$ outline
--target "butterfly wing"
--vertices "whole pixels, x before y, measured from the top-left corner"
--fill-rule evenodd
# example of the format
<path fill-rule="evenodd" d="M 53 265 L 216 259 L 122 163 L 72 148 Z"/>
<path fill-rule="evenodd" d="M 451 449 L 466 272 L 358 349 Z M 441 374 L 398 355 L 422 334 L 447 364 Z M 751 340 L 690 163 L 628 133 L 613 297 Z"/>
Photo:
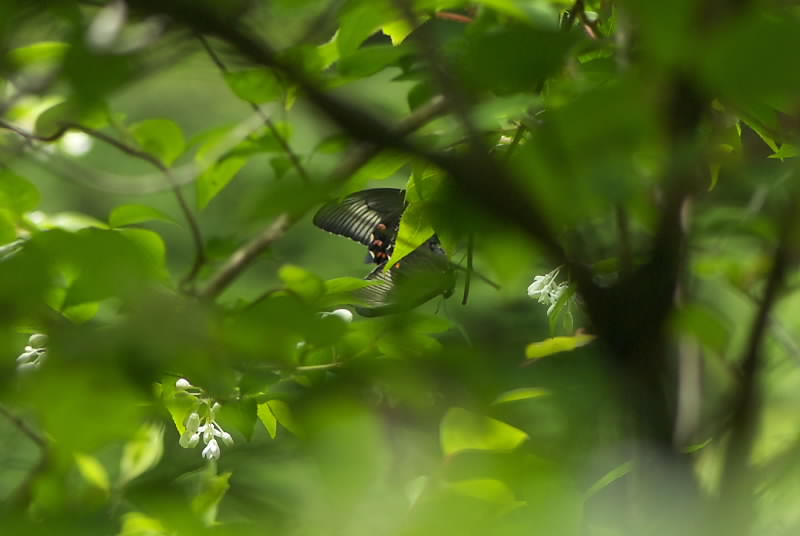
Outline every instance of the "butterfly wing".
<path fill-rule="evenodd" d="M 434 237 L 406 256 L 398 263 L 385 271 L 385 261 L 364 278 L 373 281 L 373 285 L 357 290 L 354 295 L 367 306 L 355 308 L 362 316 L 378 316 L 411 309 L 441 294 L 448 296 L 452 293 L 455 282 L 455 275 L 451 264 L 435 237 Z"/>
<path fill-rule="evenodd" d="M 383 188 L 365 190 L 353 193 L 341 200 L 325 204 L 315 215 L 313 220 L 314 224 L 322 229 L 337 235 L 344 236 L 365 245 L 370 245 L 372 235 L 377 225 L 383 223 L 390 229 L 396 228 L 405 206 L 405 191 L 399 189 Z"/>

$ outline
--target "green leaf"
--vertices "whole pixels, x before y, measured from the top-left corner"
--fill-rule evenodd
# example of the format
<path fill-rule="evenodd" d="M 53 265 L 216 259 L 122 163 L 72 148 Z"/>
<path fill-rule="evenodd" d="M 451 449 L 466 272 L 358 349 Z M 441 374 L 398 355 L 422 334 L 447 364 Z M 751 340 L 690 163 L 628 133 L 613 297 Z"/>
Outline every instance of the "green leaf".
<path fill-rule="evenodd" d="M 164 427 L 159 424 L 147 424 L 140 427 L 134 438 L 125 445 L 120 463 L 120 480 L 122 484 L 129 482 L 157 465 L 163 454 L 163 439 Z"/>
<path fill-rule="evenodd" d="M 68 43 L 52 41 L 43 41 L 14 49 L 8 53 L 8 60 L 18 67 L 23 67 L 39 63 L 54 63 L 63 59 L 70 46 Z"/>
<path fill-rule="evenodd" d="M 491 404 L 500 404 L 549 396 L 551 394 L 548 390 L 541 388 L 520 388 L 505 392 L 498 396 Z"/>
<path fill-rule="evenodd" d="M 212 525 L 216 520 L 218 506 L 230 486 L 229 481 L 232 473 L 228 472 L 217 476 L 212 476 L 204 480 L 201 485 L 201 491 L 192 499 L 192 510 L 200 516 L 206 525 Z"/>
<path fill-rule="evenodd" d="M 278 78 L 272 71 L 262 68 L 255 68 L 246 70 L 226 72 L 224 78 L 232 92 L 238 97 L 245 101 L 257 104 L 274 101 L 281 97 L 283 93 L 282 86 Z"/>
<path fill-rule="evenodd" d="M 289 406 L 283 400 L 269 400 L 267 403 L 271 412 L 282 426 L 295 435 L 300 435 L 300 431 L 296 424 Z"/>
<path fill-rule="evenodd" d="M 122 515 L 122 526 L 118 536 L 166 536 L 169 534 L 166 530 L 161 522 L 157 518 L 150 517 L 138 512 L 129 512 Z"/>
<path fill-rule="evenodd" d="M 186 142 L 182 131 L 179 125 L 173 121 L 166 119 L 150 119 L 135 124 L 130 127 L 130 131 L 141 148 L 157 158 L 167 166 L 171 166 L 177 158 L 181 156 L 186 146 Z"/>
<path fill-rule="evenodd" d="M 342 76 L 356 78 L 363 78 L 374 74 L 392 65 L 401 58 L 411 54 L 412 50 L 402 46 L 394 46 L 376 45 L 374 46 L 365 46 L 341 58 L 338 63 L 338 71 Z"/>
<path fill-rule="evenodd" d="M 17 237 L 16 225 L 15 224 L 11 214 L 8 210 L 0 209 L 0 245 L 7 244 L 13 242 Z"/>
<path fill-rule="evenodd" d="M 325 292 L 325 283 L 318 277 L 305 269 L 295 265 L 283 265 L 279 271 L 279 276 L 286 288 L 290 290 L 306 300 L 313 301 L 319 299 Z"/>
<path fill-rule="evenodd" d="M 425 202 L 416 202 L 410 204 L 403 213 L 401 220 L 395 247 L 394 251 L 391 257 L 391 262 L 386 264 L 386 270 L 403 259 L 407 255 L 416 249 L 427 240 L 433 236 L 434 231 L 427 216 Z"/>
<path fill-rule="evenodd" d="M 91 484 L 104 491 L 108 492 L 110 489 L 110 484 L 108 475 L 102 464 L 93 456 L 76 453 L 75 457 L 78 469 L 84 479 Z"/>
<path fill-rule="evenodd" d="M 266 429 L 272 439 L 275 439 L 277 432 L 277 419 L 270 408 L 269 402 L 265 402 L 257 405 L 257 414 L 259 419 Z"/>
<path fill-rule="evenodd" d="M 149 221 L 163 221 L 175 223 L 174 219 L 160 210 L 146 205 L 134 204 L 127 204 L 114 208 L 109 217 L 109 225 L 112 227 L 118 227 L 136 224 Z"/>
<path fill-rule="evenodd" d="M 788 158 L 792 158 L 800 156 L 800 147 L 794 144 L 788 143 L 783 143 L 778 150 L 774 152 L 774 154 L 770 155 L 769 158 L 782 159 Z"/>
<path fill-rule="evenodd" d="M 570 351 L 590 343 L 596 337 L 586 334 L 580 334 L 573 336 L 562 336 L 549 338 L 539 342 L 530 343 L 526 348 L 526 359 L 537 359 L 558 353 Z"/>
<path fill-rule="evenodd" d="M 381 31 L 391 39 L 392 45 L 396 46 L 403 42 L 406 38 L 414 29 L 405 19 L 397 22 L 386 24 L 381 27 Z M 420 22 L 424 22 L 427 17 L 420 18 Z"/>
<path fill-rule="evenodd" d="M 462 451 L 469 450 L 508 451 L 514 449 L 528 437 L 525 432 L 503 422 L 484 416 L 473 414 L 462 408 L 452 408 L 445 414 L 440 427 L 440 439 L 444 454 L 448 456 Z"/>
<path fill-rule="evenodd" d="M 506 505 L 510 505 L 517 502 L 516 498 L 513 492 L 506 484 L 501 481 L 493 479 L 476 479 L 448 483 L 446 487 L 451 491 L 461 495 L 496 504 Z"/>
<path fill-rule="evenodd" d="M 103 102 L 95 101 L 88 103 L 76 100 L 67 100 L 49 108 L 37 117 L 34 132 L 39 136 L 51 136 L 60 131 L 65 123 L 76 123 L 89 128 L 100 129 L 108 125 L 110 116 L 108 108 Z"/>
<path fill-rule="evenodd" d="M 236 175 L 247 162 L 247 159 L 243 157 L 230 157 L 222 160 L 205 171 L 198 177 L 196 189 L 197 205 L 199 210 L 203 210 L 233 179 Z"/>

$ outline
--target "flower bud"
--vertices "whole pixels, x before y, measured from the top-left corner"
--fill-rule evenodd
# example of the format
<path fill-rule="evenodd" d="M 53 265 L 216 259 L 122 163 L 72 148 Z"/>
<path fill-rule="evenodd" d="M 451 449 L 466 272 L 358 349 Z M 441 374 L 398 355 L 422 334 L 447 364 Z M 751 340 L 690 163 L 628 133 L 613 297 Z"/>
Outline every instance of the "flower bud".
<path fill-rule="evenodd" d="M 175 386 L 178 390 L 183 390 L 187 389 L 191 387 L 191 383 L 186 379 L 184 378 L 180 378 L 180 379 L 176 381 Z"/>
<path fill-rule="evenodd" d="M 48 336 L 46 334 L 36 333 L 30 336 L 28 341 L 29 345 L 35 348 L 44 348 L 47 344 L 48 340 Z"/>
<path fill-rule="evenodd" d="M 191 434 L 197 432 L 200 424 L 200 415 L 196 412 L 192 412 L 187 418 L 185 424 L 187 432 L 188 430 Z"/>
<path fill-rule="evenodd" d="M 199 442 L 200 436 L 198 433 L 192 433 L 187 430 L 181 436 L 179 440 L 180 446 L 184 448 L 192 448 L 196 446 Z"/>
<path fill-rule="evenodd" d="M 37 357 L 38 352 L 34 351 L 27 351 L 18 356 L 16 360 L 19 364 L 27 363 Z"/>
<path fill-rule="evenodd" d="M 234 442 L 232 436 L 228 432 L 222 431 L 220 436 L 222 441 L 225 445 L 229 446 L 233 445 Z"/>
<path fill-rule="evenodd" d="M 331 315 L 336 316 L 348 323 L 352 322 L 353 318 L 352 312 L 347 309 L 341 308 L 335 310 L 330 313 Z"/>

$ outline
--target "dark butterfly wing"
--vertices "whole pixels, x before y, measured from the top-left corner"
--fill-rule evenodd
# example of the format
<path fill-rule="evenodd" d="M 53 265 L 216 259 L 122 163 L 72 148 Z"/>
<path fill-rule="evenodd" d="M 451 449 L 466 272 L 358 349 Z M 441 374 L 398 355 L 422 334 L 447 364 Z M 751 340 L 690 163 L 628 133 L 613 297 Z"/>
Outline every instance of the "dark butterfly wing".
<path fill-rule="evenodd" d="M 455 282 L 455 275 L 451 264 L 435 237 L 434 237 L 406 256 L 388 270 L 384 271 L 385 263 L 381 264 L 364 278 L 376 282 L 372 285 L 358 290 L 354 295 L 368 306 L 355 308 L 362 316 L 378 316 L 411 309 L 441 294 L 448 296 L 452 293 Z"/>
<path fill-rule="evenodd" d="M 352 239 L 365 245 L 369 245 L 371 235 L 379 223 L 384 223 L 390 228 L 394 228 L 399 220 L 405 205 L 405 191 L 400 189 L 384 188 L 365 190 L 351 194 L 341 200 L 325 204 L 315 215 L 313 221 L 315 225 L 326 231 Z"/>

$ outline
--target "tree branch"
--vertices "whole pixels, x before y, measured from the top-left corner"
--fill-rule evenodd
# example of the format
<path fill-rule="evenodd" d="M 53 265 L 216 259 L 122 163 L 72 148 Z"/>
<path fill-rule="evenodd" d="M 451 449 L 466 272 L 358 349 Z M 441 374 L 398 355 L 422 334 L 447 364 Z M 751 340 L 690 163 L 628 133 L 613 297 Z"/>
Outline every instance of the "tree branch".
<path fill-rule="evenodd" d="M 160 171 L 166 178 L 177 200 L 179 207 L 189 226 L 195 249 L 195 258 L 189 271 L 182 281 L 182 286 L 190 285 L 196 277 L 206 260 L 204 243 L 199 225 L 171 171 L 161 160 L 149 153 L 138 149 L 102 132 L 86 126 L 71 122 L 63 122 L 54 133 L 46 136 L 38 135 L 24 130 L 4 120 L 0 120 L 0 127 L 14 132 L 31 141 L 53 142 L 61 138 L 70 130 L 77 130 L 114 147 L 124 153 L 148 163 Z"/>
<path fill-rule="evenodd" d="M 298 155 L 294 152 L 286 139 L 278 130 L 274 123 L 255 102 L 247 101 L 251 107 L 262 119 L 265 124 L 288 157 L 303 181 L 307 184 L 311 183 L 310 176 L 300 161 Z M 198 38 L 209 56 L 222 73 L 226 73 L 230 72 L 219 55 L 215 52 L 206 38 L 198 34 Z"/>
<path fill-rule="evenodd" d="M 21 418 L 13 413 L 4 406 L 0 404 L 0 415 L 2 415 L 18 429 L 22 433 L 27 437 L 41 449 L 43 450 L 47 448 L 47 442 L 44 437 L 32 428 Z"/>

